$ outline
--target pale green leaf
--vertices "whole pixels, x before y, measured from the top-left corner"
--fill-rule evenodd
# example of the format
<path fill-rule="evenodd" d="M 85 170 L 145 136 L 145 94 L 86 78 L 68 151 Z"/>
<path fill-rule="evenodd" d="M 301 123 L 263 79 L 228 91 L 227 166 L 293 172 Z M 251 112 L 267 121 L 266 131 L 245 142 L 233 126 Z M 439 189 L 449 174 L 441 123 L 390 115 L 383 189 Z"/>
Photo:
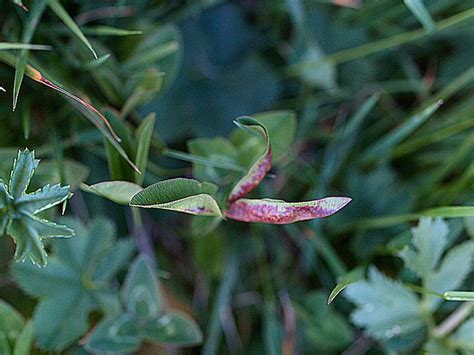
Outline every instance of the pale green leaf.
<path fill-rule="evenodd" d="M 357 267 L 339 279 L 337 284 L 331 292 L 328 298 L 327 303 L 328 305 L 332 303 L 339 293 L 343 291 L 346 287 L 355 282 L 358 281 L 364 277 L 364 268 L 362 267 Z"/>
<path fill-rule="evenodd" d="M 376 269 L 372 267 L 369 271 L 369 280 L 357 282 L 348 286 L 344 292 L 344 295 L 358 306 L 356 310 L 351 314 L 352 321 L 357 325 L 366 329 L 369 334 L 380 339 L 389 339 L 406 334 L 421 328 L 426 324 L 416 295 L 403 287 L 403 285 L 384 276 Z"/>
<path fill-rule="evenodd" d="M 122 298 L 126 306 L 127 310 L 141 319 L 146 319 L 155 318 L 164 313 L 164 302 L 158 282 L 156 272 L 144 256 L 139 256 L 132 264 L 127 275 L 124 286 L 122 288 Z"/>
<path fill-rule="evenodd" d="M 448 225 L 441 219 L 421 218 L 417 227 L 412 229 L 412 242 L 415 248 L 407 246 L 398 254 L 404 261 L 406 266 L 415 272 L 421 277 L 427 277 L 436 266 L 442 255 L 448 243 L 447 237 L 448 233 Z"/>
<path fill-rule="evenodd" d="M 143 330 L 143 336 L 150 341 L 169 345 L 186 346 L 191 346 L 200 344 L 202 342 L 203 336 L 198 324 L 190 317 L 184 313 L 176 311 L 172 311 L 153 321 L 147 324 Z"/>
<path fill-rule="evenodd" d="M 31 354 L 31 349 L 33 342 L 34 334 L 32 321 L 28 321 L 23 328 L 21 332 L 16 340 L 13 355 L 27 355 Z"/>
<path fill-rule="evenodd" d="M 12 170 L 10 177 L 9 186 L 9 191 L 13 198 L 17 198 L 24 194 L 37 167 L 39 163 L 39 160 L 35 159 L 35 154 L 26 149 L 22 152 L 18 152 L 18 155 L 14 162 Z"/>
<path fill-rule="evenodd" d="M 436 26 L 430 14 L 422 0 L 404 0 L 405 4 L 408 8 L 427 31 L 431 32 L 435 30 Z"/>
<path fill-rule="evenodd" d="M 89 186 L 84 184 L 80 185 L 82 190 L 95 194 L 108 199 L 116 203 L 124 205 L 128 205 L 135 194 L 143 190 L 142 186 L 126 181 L 105 181 Z"/>

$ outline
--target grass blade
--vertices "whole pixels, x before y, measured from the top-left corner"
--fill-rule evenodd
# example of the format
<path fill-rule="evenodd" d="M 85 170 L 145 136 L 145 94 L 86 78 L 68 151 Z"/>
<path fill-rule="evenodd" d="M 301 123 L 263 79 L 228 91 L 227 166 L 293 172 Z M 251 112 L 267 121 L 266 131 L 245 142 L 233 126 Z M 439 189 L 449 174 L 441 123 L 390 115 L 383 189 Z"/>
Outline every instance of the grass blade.
<path fill-rule="evenodd" d="M 57 15 L 75 36 L 79 38 L 79 39 L 92 53 L 95 58 L 98 59 L 98 57 L 95 51 L 89 41 L 82 32 L 78 25 L 74 21 L 66 11 L 63 7 L 58 0 L 49 0 L 49 6 L 53 12 Z"/>
<path fill-rule="evenodd" d="M 405 4 L 412 13 L 427 31 L 430 32 L 434 31 L 436 28 L 435 24 L 430 14 L 422 0 L 404 0 Z"/>

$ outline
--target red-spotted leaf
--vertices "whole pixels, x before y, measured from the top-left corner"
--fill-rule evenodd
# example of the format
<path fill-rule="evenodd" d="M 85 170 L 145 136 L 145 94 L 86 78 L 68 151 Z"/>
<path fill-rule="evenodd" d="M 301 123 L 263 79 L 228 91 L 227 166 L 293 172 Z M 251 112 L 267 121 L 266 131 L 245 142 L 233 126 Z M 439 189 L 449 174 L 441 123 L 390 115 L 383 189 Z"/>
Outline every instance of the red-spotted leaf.
<path fill-rule="evenodd" d="M 196 215 L 215 216 L 222 216 L 220 208 L 213 196 L 217 191 L 217 187 L 213 184 L 205 182 L 201 182 L 191 179 L 177 178 L 159 182 L 152 185 L 139 192 L 133 196 L 130 202 L 130 206 L 146 208 L 153 208 L 177 211 Z"/>
<path fill-rule="evenodd" d="M 287 224 L 310 219 L 326 217 L 335 213 L 341 209 L 349 203 L 351 199 L 347 197 L 327 197 L 322 199 L 304 202 L 291 203 L 280 200 L 268 199 L 240 199 L 230 204 L 228 209 L 225 213 L 226 217 L 245 222 L 258 222 L 274 224 Z"/>
<path fill-rule="evenodd" d="M 234 122 L 241 128 L 256 132 L 264 138 L 265 142 L 265 149 L 261 156 L 258 157 L 249 170 L 237 183 L 230 192 L 228 200 L 229 204 L 232 204 L 233 202 L 246 195 L 257 187 L 271 168 L 272 166 L 272 153 L 268 131 L 265 126 L 253 118 L 251 117 L 241 117 Z"/>

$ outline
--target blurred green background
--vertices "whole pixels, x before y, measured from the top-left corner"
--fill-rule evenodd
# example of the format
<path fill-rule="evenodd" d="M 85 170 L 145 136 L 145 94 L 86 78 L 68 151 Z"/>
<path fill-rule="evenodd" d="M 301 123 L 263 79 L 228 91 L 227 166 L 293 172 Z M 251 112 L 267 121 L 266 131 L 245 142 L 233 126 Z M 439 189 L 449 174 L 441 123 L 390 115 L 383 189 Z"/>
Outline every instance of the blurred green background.
<path fill-rule="evenodd" d="M 412 352 L 423 347 L 427 334 L 422 331 L 393 339 L 372 338 L 351 322 L 352 303 L 341 296 L 328 307 L 325 301 L 341 276 L 357 267 L 375 265 L 389 276 L 414 281 L 396 255 L 410 240 L 410 231 L 421 211 L 440 206 L 472 206 L 474 201 L 474 2 L 462 0 L 423 1 L 428 12 L 418 12 L 402 1 L 233 0 L 153 1 L 140 0 L 61 1 L 99 55 L 96 61 L 89 50 L 50 10 L 44 11 L 28 43 L 53 45 L 53 51 L 30 51 L 28 62 L 54 82 L 94 104 L 116 127 L 123 126 L 132 132 L 147 114 L 156 112 L 156 123 L 144 186 L 169 177 L 201 175 L 225 188 L 233 171 L 217 167 L 214 162 L 225 156 L 225 149 L 218 143 L 202 154 L 205 162 L 197 163 L 188 149 L 188 140 L 231 135 L 236 117 L 272 110 L 294 110 L 298 125 L 290 143 L 256 194 L 298 202 L 333 195 L 350 196 L 354 201 L 339 213 L 326 219 L 281 226 L 226 221 L 210 233 L 193 217 L 172 212 L 147 210 L 142 213 L 147 248 L 156 256 L 169 302 L 193 314 L 204 331 L 204 345 L 184 351 L 188 353 L 305 354 Z M 73 102 L 25 76 L 15 112 L 11 111 L 15 71 L 10 58 L 21 55 L 19 51 L 0 51 L 0 84 L 7 92 L 0 92 L 0 173 L 6 180 L 18 148 L 29 147 L 43 160 L 35 188 L 46 182 L 70 183 L 75 194 L 65 214 L 84 220 L 105 215 L 116 225 L 118 237 L 127 238 L 133 233 L 133 217 L 129 209 L 79 190 L 77 185 L 113 179 L 129 179 L 130 171 L 111 171 L 105 140 Z M 9 238 L 0 239 L 0 297 L 15 305 L 26 318 L 31 316 L 34 303 L 15 284 L 7 272 L 14 248 Z M 8 0 L 0 0 L 0 42 L 24 42 L 31 16 Z M 448 220 L 450 230 L 458 233 L 457 242 L 469 238 L 462 217 Z M 142 353 L 174 352 L 147 345 Z M 436 315 L 440 320 L 454 310 L 449 304 Z M 111 32 L 111 28 L 138 30 L 142 34 Z M 472 272 L 464 284 L 472 289 Z M 74 344 L 68 351 L 80 351 Z"/>

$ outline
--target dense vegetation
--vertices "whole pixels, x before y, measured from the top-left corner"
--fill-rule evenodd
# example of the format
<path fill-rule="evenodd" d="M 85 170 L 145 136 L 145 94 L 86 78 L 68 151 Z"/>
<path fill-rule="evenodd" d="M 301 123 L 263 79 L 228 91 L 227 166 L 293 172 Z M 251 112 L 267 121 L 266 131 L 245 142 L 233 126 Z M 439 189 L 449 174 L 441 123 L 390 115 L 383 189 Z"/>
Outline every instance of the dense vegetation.
<path fill-rule="evenodd" d="M 122 0 L 116 1 L 0 0 L 0 354 L 167 353 L 332 354 L 395 353 L 472 354 L 474 350 L 474 117 L 474 3 L 462 0 L 347 1 L 291 0 Z"/>

